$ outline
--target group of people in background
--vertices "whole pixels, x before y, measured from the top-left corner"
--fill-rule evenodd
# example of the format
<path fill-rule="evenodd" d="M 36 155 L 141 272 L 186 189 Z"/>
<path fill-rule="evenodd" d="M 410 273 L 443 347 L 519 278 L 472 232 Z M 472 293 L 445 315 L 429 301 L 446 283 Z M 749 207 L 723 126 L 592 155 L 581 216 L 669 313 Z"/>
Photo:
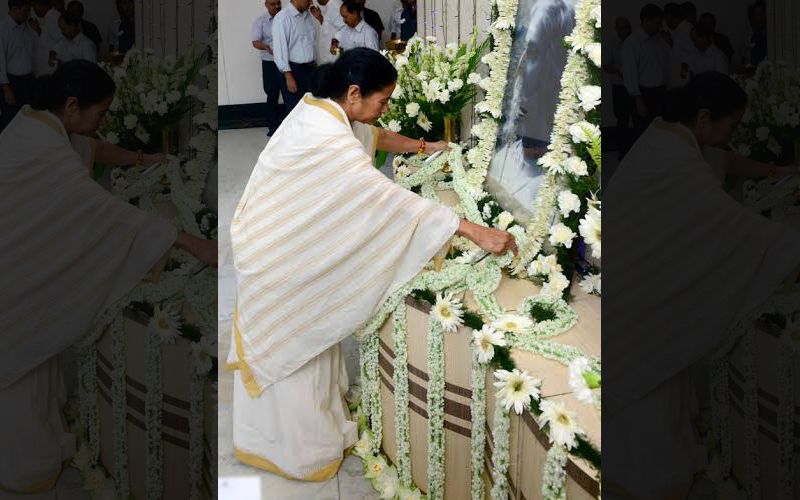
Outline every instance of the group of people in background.
<path fill-rule="evenodd" d="M 386 29 L 379 14 L 366 6 L 366 0 L 316 0 L 318 5 L 314 5 L 312 0 L 291 0 L 286 8 L 282 8 L 281 0 L 265 0 L 266 12 L 255 20 L 251 29 L 252 46 L 258 50 L 261 58 L 263 87 L 267 98 L 267 135 L 273 135 L 285 117 L 311 88 L 313 71 L 319 65 L 335 61 L 341 52 L 360 47 L 380 50 L 382 34 Z M 416 0 L 402 0 L 402 4 L 393 12 L 389 25 L 390 40 L 407 41 L 416 34 L 417 23 Z"/>
<path fill-rule="evenodd" d="M 708 11 L 698 17 L 696 6 L 691 2 L 665 4 L 663 8 L 653 4 L 647 4 L 640 10 L 640 26 L 634 29 L 629 19 L 623 16 L 616 19 L 615 28 L 618 38 L 609 49 L 603 51 L 602 71 L 611 75 L 613 110 L 617 121 L 616 134 L 621 159 L 661 111 L 661 106 L 668 90 L 685 86 L 694 76 L 710 71 L 726 74 L 745 72 L 763 61 L 767 54 L 766 6 L 765 0 L 758 0 L 748 8 L 749 30 L 743 38 L 738 57 L 730 38 L 716 30 L 716 16 Z M 632 120 L 634 129 L 628 128 Z"/>
<path fill-rule="evenodd" d="M 85 8 L 82 2 L 74 0 L 65 6 L 64 0 L 8 0 L 9 15 L 0 22 L 0 86 L 3 92 L 0 98 L 0 132 L 8 125 L 22 107 L 30 102 L 33 82 L 36 77 L 52 74 L 58 66 L 72 60 L 81 59 L 97 63 L 102 39 L 98 26 L 84 18 Z M 115 0 L 119 18 L 112 23 L 108 34 L 109 52 L 127 52 L 135 43 L 133 0 Z"/>

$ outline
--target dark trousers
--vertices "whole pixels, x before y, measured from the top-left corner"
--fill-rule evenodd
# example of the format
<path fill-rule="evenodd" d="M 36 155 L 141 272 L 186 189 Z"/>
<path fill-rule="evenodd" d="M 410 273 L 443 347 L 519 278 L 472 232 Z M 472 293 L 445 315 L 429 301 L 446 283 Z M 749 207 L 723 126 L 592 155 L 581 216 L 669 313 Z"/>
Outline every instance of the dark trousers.
<path fill-rule="evenodd" d="M 274 61 L 262 61 L 262 74 L 263 88 L 266 94 L 267 112 L 267 126 L 273 134 L 281 123 L 285 115 L 283 103 L 279 103 L 279 98 L 281 90 L 281 81 L 284 77 L 279 71 Z"/>
<path fill-rule="evenodd" d="M 655 118 L 661 114 L 661 108 L 666 92 L 665 87 L 644 87 L 640 86 L 641 95 L 647 109 L 647 115 L 643 117 L 639 115 L 634 99 L 631 97 L 630 101 L 632 106 L 631 110 L 634 124 L 634 132 L 633 143 L 640 137 Z"/>
<path fill-rule="evenodd" d="M 290 93 L 287 85 L 285 75 L 281 79 L 281 89 L 284 99 L 286 114 L 290 113 L 303 97 L 305 93 L 309 92 L 311 88 L 312 78 L 315 67 L 314 63 L 301 64 L 289 63 L 297 86 L 297 93 Z"/>
<path fill-rule="evenodd" d="M 9 83 L 14 94 L 15 98 L 15 103 L 13 106 L 8 104 L 5 99 L 5 89 L 0 94 L 0 113 L 3 113 L 0 117 L 0 132 L 12 121 L 23 105 L 30 103 L 32 90 L 34 79 L 33 75 L 20 76 L 8 75 Z"/>
<path fill-rule="evenodd" d="M 613 112 L 617 122 L 616 130 L 620 157 L 624 156 L 627 152 L 631 145 L 631 130 L 629 126 L 631 118 L 632 111 L 631 107 L 633 103 L 624 85 L 612 85 Z"/>

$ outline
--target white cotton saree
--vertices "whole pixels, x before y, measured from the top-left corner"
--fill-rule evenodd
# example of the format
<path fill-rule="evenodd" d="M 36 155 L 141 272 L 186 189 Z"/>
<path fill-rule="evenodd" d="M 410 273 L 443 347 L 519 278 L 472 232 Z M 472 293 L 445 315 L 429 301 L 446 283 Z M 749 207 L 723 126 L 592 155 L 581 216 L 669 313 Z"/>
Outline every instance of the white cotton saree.
<path fill-rule="evenodd" d="M 362 327 L 387 297 L 417 274 L 457 230 L 459 219 L 451 210 L 425 200 L 385 178 L 372 164 L 379 131 L 375 127 L 356 122 L 351 124 L 342 108 L 332 100 L 317 99 L 307 94 L 278 130 L 260 156 L 233 218 L 231 233 L 238 287 L 237 302 L 228 368 L 236 370 L 234 404 L 234 446 L 240 460 L 292 478 L 321 480 L 335 475 L 344 450 L 356 441 L 355 423 L 348 420 L 342 398 L 348 384 L 339 342 Z"/>
<path fill-rule="evenodd" d="M 690 419 L 695 411 L 689 367 L 710 353 L 721 343 L 736 322 L 768 298 L 800 263 L 800 232 L 775 223 L 743 207 L 722 189 L 728 153 L 710 147 L 700 148 L 692 132 L 682 125 L 657 119 L 629 152 L 603 195 L 604 218 L 610 222 L 605 226 L 604 271 L 608 281 L 604 285 L 603 354 L 607 361 L 604 371 L 603 438 L 615 440 L 604 455 L 604 491 L 612 492 L 610 485 L 622 486 L 634 498 L 653 499 L 682 498 L 691 486 L 694 474 L 705 468 L 707 450 L 698 444 Z"/>

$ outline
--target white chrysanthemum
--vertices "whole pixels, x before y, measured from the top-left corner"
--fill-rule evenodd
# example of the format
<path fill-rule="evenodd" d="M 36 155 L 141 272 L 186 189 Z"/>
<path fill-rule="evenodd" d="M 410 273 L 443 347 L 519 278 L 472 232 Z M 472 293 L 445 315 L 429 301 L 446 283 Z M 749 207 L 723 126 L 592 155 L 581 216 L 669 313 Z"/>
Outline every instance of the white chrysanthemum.
<path fill-rule="evenodd" d="M 449 90 L 443 90 L 439 92 L 438 99 L 442 104 L 446 104 L 450 100 L 451 94 Z"/>
<path fill-rule="evenodd" d="M 484 364 L 490 362 L 494 355 L 494 346 L 505 346 L 506 344 L 503 333 L 496 330 L 488 325 L 484 325 L 481 330 L 473 330 L 473 340 L 479 362 Z"/>
<path fill-rule="evenodd" d="M 365 473 L 365 477 L 369 479 L 373 479 L 378 477 L 383 474 L 385 470 L 388 466 L 388 464 L 383 456 L 371 457 L 367 455 L 366 462 Z"/>
<path fill-rule="evenodd" d="M 491 326 L 498 330 L 519 334 L 525 333 L 533 326 L 533 321 L 529 318 L 525 316 L 510 314 L 505 314 L 491 322 Z"/>
<path fill-rule="evenodd" d="M 538 418 L 540 426 L 549 425 L 549 434 L 550 442 L 558 446 L 562 446 L 569 450 L 577 446 L 577 437 L 584 433 L 579 427 L 575 418 L 575 414 L 570 410 L 561 402 L 557 402 L 545 400 L 540 403 L 541 414 Z"/>
<path fill-rule="evenodd" d="M 584 278 L 579 285 L 582 290 L 589 294 L 601 294 L 601 274 L 596 275 L 592 274 L 587 274 Z"/>
<path fill-rule="evenodd" d="M 166 94 L 166 101 L 169 105 L 170 104 L 177 102 L 182 98 L 181 93 L 177 91 L 171 91 Z"/>
<path fill-rule="evenodd" d="M 128 130 L 132 130 L 135 128 L 138 123 L 138 117 L 135 115 L 129 114 L 124 117 L 123 121 L 124 125 Z"/>
<path fill-rule="evenodd" d="M 499 229 L 504 230 L 514 221 L 513 215 L 506 211 L 504 211 L 498 215 L 497 219 L 497 223 L 496 227 Z"/>
<path fill-rule="evenodd" d="M 592 254 L 596 257 L 601 257 L 601 211 L 591 207 L 587 212 L 586 218 L 582 219 L 579 225 L 579 232 L 587 244 L 591 245 L 592 249 Z"/>
<path fill-rule="evenodd" d="M 748 157 L 752 154 L 752 151 L 748 144 L 741 144 L 736 150 L 737 153 L 743 156 Z"/>
<path fill-rule="evenodd" d="M 541 381 L 532 377 L 525 372 L 515 368 L 512 372 L 504 370 L 495 370 L 494 375 L 498 381 L 493 384 L 500 389 L 496 395 L 499 403 L 508 411 L 513 407 L 515 412 L 519 414 L 529 406 L 531 397 L 538 401 L 540 394 L 539 389 L 541 385 Z"/>
<path fill-rule="evenodd" d="M 582 108 L 586 111 L 590 111 L 601 104 L 601 87 L 592 85 L 587 85 L 582 87 L 578 91 L 578 95 Z"/>
<path fill-rule="evenodd" d="M 479 73 L 472 73 L 468 76 L 467 83 L 470 84 L 474 85 L 480 83 L 482 79 Z"/>
<path fill-rule="evenodd" d="M 200 92 L 200 91 L 199 87 L 193 84 L 187 86 L 186 91 L 186 95 L 189 96 L 197 96 Z"/>
<path fill-rule="evenodd" d="M 110 144 L 115 145 L 119 143 L 119 136 L 114 132 L 110 132 L 105 136 L 105 141 Z"/>
<path fill-rule="evenodd" d="M 137 125 L 135 133 L 135 137 L 140 140 L 143 144 L 147 144 L 148 143 L 150 139 L 150 135 L 149 134 L 141 125 Z"/>
<path fill-rule="evenodd" d="M 396 120 L 392 120 L 388 123 L 387 127 L 390 131 L 398 133 L 401 131 L 401 124 Z"/>
<path fill-rule="evenodd" d="M 578 157 L 573 156 L 567 159 L 564 166 L 567 172 L 576 176 L 584 176 L 588 175 L 588 166 L 585 161 Z"/>
<path fill-rule="evenodd" d="M 581 206 L 580 198 L 569 190 L 563 190 L 558 194 L 557 200 L 559 209 L 563 217 L 568 217 L 571 212 L 580 212 Z"/>
<path fill-rule="evenodd" d="M 554 151 L 550 151 L 541 157 L 538 162 L 540 166 L 554 173 L 561 173 L 565 172 L 564 165 L 566 162 L 567 157 L 562 153 Z"/>
<path fill-rule="evenodd" d="M 601 28 L 601 4 L 600 6 L 599 4 L 592 8 L 592 9 L 590 14 L 592 19 L 596 20 L 595 28 Z"/>
<path fill-rule="evenodd" d="M 194 366 L 196 374 L 203 376 L 208 374 L 212 367 L 212 360 L 217 354 L 217 341 L 208 335 L 203 335 L 199 342 L 193 343 L 191 345 Z"/>
<path fill-rule="evenodd" d="M 781 335 L 781 340 L 785 345 L 790 347 L 794 352 L 796 354 L 800 354 L 800 319 L 787 318 L 786 322 L 786 326 Z"/>
<path fill-rule="evenodd" d="M 432 314 L 436 320 L 440 322 L 444 331 L 455 332 L 462 323 L 462 319 L 463 311 L 461 302 L 453 297 L 452 292 L 444 296 L 437 292 L 437 299 L 433 309 Z"/>
<path fill-rule="evenodd" d="M 464 84 L 463 80 L 456 78 L 448 83 L 448 88 L 451 92 L 455 92 L 461 89 L 464 85 Z"/>
<path fill-rule="evenodd" d="M 595 400 L 594 395 L 587 383 L 584 373 L 592 371 L 588 359 L 584 357 L 580 357 L 573 360 L 569 366 L 569 382 L 575 396 L 580 401 L 587 404 L 593 404 Z"/>
<path fill-rule="evenodd" d="M 420 111 L 420 106 L 417 102 L 413 102 L 406 105 L 406 112 L 410 118 L 417 117 Z"/>
<path fill-rule="evenodd" d="M 423 82 L 427 81 L 429 76 L 428 76 L 427 72 L 423 71 L 421 71 L 421 72 L 417 74 L 417 78 L 422 82 Z"/>
<path fill-rule="evenodd" d="M 427 132 L 431 130 L 432 126 L 432 124 L 425 114 L 421 112 L 420 111 L 417 121 L 417 125 L 425 131 Z"/>
<path fill-rule="evenodd" d="M 774 137 L 770 137 L 767 144 L 767 149 L 768 149 L 777 156 L 781 155 L 783 149 L 782 147 L 777 141 Z"/>
<path fill-rule="evenodd" d="M 549 243 L 554 246 L 564 246 L 567 248 L 571 248 L 572 242 L 577 235 L 568 227 L 562 223 L 559 223 L 552 226 L 550 230 Z"/>
<path fill-rule="evenodd" d="M 180 337 L 179 329 L 181 322 L 179 313 L 169 306 L 162 307 L 159 305 L 154 306 L 154 312 L 152 317 L 148 324 L 148 329 L 153 332 L 158 334 L 162 343 L 174 344 L 176 340 Z"/>
<path fill-rule="evenodd" d="M 602 55 L 601 43 L 594 42 L 596 43 L 591 43 L 586 46 L 586 52 L 589 58 L 596 67 L 601 67 Z"/>
<path fill-rule="evenodd" d="M 765 141 L 769 138 L 770 134 L 770 131 L 768 127 L 762 126 L 763 127 L 759 127 L 756 131 L 756 135 L 759 141 Z"/>

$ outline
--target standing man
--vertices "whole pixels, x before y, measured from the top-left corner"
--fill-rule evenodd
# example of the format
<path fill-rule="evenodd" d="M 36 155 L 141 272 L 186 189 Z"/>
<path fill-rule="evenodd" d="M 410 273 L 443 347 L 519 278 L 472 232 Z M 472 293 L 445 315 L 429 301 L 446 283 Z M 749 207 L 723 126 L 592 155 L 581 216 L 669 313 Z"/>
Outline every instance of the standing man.
<path fill-rule="evenodd" d="M 748 14 L 751 31 L 745 35 L 742 41 L 742 47 L 741 51 L 742 57 L 741 61 L 743 64 L 748 63 L 754 66 L 758 66 L 767 56 L 767 31 L 766 2 L 759 0 L 749 8 Z"/>
<path fill-rule="evenodd" d="M 712 13 L 706 12 L 700 16 L 698 23 L 713 33 L 713 44 L 725 54 L 727 58 L 729 66 L 733 63 L 734 48 L 730 40 L 727 36 L 716 31 L 716 18 Z"/>
<path fill-rule="evenodd" d="M 330 53 L 331 41 L 336 33 L 346 26 L 341 15 L 341 9 L 343 0 L 316 0 L 322 8 L 311 5 L 310 12 L 318 21 L 320 25 L 317 42 L 317 52 L 315 58 L 318 64 L 323 64 L 335 61 L 335 57 Z"/>
<path fill-rule="evenodd" d="M 28 22 L 31 10 L 31 0 L 8 0 L 9 10 L 9 16 L 0 21 L 0 87 L 2 91 L 0 98 L 0 132 L 8 125 L 22 107 L 30 102 L 30 92 L 33 86 L 37 38 L 37 34 Z M 38 26 L 33 20 L 32 25 Z"/>
<path fill-rule="evenodd" d="M 135 12 L 133 0 L 116 0 L 116 4 L 119 18 L 114 20 L 111 25 L 108 36 L 109 42 L 109 52 L 116 52 L 125 53 L 132 48 L 135 43 L 135 19 L 134 14 Z"/>
<path fill-rule="evenodd" d="M 686 84 L 686 80 L 681 78 L 681 65 L 689 54 L 695 50 L 691 37 L 692 24 L 684 18 L 682 8 L 676 3 L 667 3 L 664 8 L 664 16 L 668 31 L 662 32 L 662 36 L 666 42 L 670 47 L 670 53 L 667 78 L 666 83 L 668 89 L 679 87 Z"/>
<path fill-rule="evenodd" d="M 602 67 L 603 71 L 611 75 L 613 107 L 613 111 L 617 122 L 617 136 L 619 143 L 619 154 L 618 159 L 622 159 L 630 147 L 630 134 L 629 123 L 631 119 L 631 109 L 632 105 L 631 98 L 624 86 L 623 73 L 623 57 L 622 52 L 623 44 L 632 32 L 630 21 L 624 17 L 618 17 L 615 23 L 615 28 L 619 39 L 611 46 L 611 50 L 602 51 L 603 62 Z"/>
<path fill-rule="evenodd" d="M 62 36 L 58 24 L 61 15 L 56 9 L 52 8 L 52 4 L 51 0 L 33 0 L 32 11 L 32 18 L 36 23 L 29 23 L 30 25 L 38 35 L 37 51 L 35 58 L 35 76 L 42 76 L 51 74 L 55 69 L 48 64 L 50 51 L 52 47 Z"/>
<path fill-rule="evenodd" d="M 50 65 L 54 66 L 55 60 L 62 64 L 77 59 L 81 59 L 96 63 L 97 61 L 97 50 L 95 45 L 84 35 L 80 32 L 80 19 L 68 12 L 66 12 L 60 17 L 59 24 L 63 36 L 53 47 L 50 54 Z"/>
<path fill-rule="evenodd" d="M 347 25 L 335 35 L 331 43 L 331 53 L 336 55 L 336 49 L 340 48 L 345 51 L 360 47 L 363 47 L 378 51 L 379 41 L 377 33 L 372 27 L 367 24 L 362 15 L 362 5 L 358 2 L 354 0 L 346 0 L 341 9 L 341 14 Z"/>
<path fill-rule="evenodd" d="M 664 16 L 662 9 L 653 4 L 647 4 L 640 11 L 641 24 L 623 44 L 623 80 L 628 93 L 632 96 L 635 107 L 633 115 L 634 127 L 633 143 L 637 140 L 659 113 L 661 104 L 665 95 L 665 73 L 670 48 L 660 35 Z"/>
<path fill-rule="evenodd" d="M 273 21 L 273 53 L 276 66 L 283 76 L 281 80 L 281 89 L 283 94 L 287 114 L 291 112 L 306 92 L 310 91 L 313 71 L 315 67 L 315 47 L 317 36 L 317 22 L 309 12 L 312 0 L 291 0 L 290 4 L 276 15 Z"/>
<path fill-rule="evenodd" d="M 273 52 L 273 23 L 276 15 L 280 12 L 282 7 L 280 0 L 266 0 L 265 5 L 267 12 L 256 19 L 251 30 L 252 46 L 260 51 L 263 87 L 267 98 L 267 135 L 272 136 L 283 120 L 284 114 L 283 106 L 279 103 L 282 75 L 275 64 Z"/>
<path fill-rule="evenodd" d="M 687 1 L 680 5 L 683 18 L 693 26 L 694 26 L 698 23 L 697 16 L 697 9 L 693 2 Z"/>
<path fill-rule="evenodd" d="M 79 19 L 79 26 L 81 33 L 89 39 L 95 46 L 99 50 L 102 39 L 98 27 L 94 24 L 84 19 L 84 5 L 79 0 L 72 0 L 67 7 L 67 11 Z"/>
<path fill-rule="evenodd" d="M 381 39 L 384 28 L 383 23 L 379 14 L 375 11 L 366 7 L 366 0 L 354 0 L 363 7 L 363 11 L 362 15 L 364 22 L 374 29 L 378 36 L 379 44 Z"/>
<path fill-rule="evenodd" d="M 691 33 L 696 50 L 689 54 L 683 64 L 681 74 L 682 78 L 690 78 L 705 72 L 713 71 L 728 75 L 728 63 L 725 54 L 713 44 L 713 33 L 706 28 L 698 24 L 698 26 L 694 27 Z"/>
<path fill-rule="evenodd" d="M 392 17 L 390 25 L 390 39 L 394 40 L 399 38 L 402 41 L 407 41 L 415 35 L 417 30 L 417 23 L 416 0 L 402 0 L 402 6 L 396 10 Z"/>

